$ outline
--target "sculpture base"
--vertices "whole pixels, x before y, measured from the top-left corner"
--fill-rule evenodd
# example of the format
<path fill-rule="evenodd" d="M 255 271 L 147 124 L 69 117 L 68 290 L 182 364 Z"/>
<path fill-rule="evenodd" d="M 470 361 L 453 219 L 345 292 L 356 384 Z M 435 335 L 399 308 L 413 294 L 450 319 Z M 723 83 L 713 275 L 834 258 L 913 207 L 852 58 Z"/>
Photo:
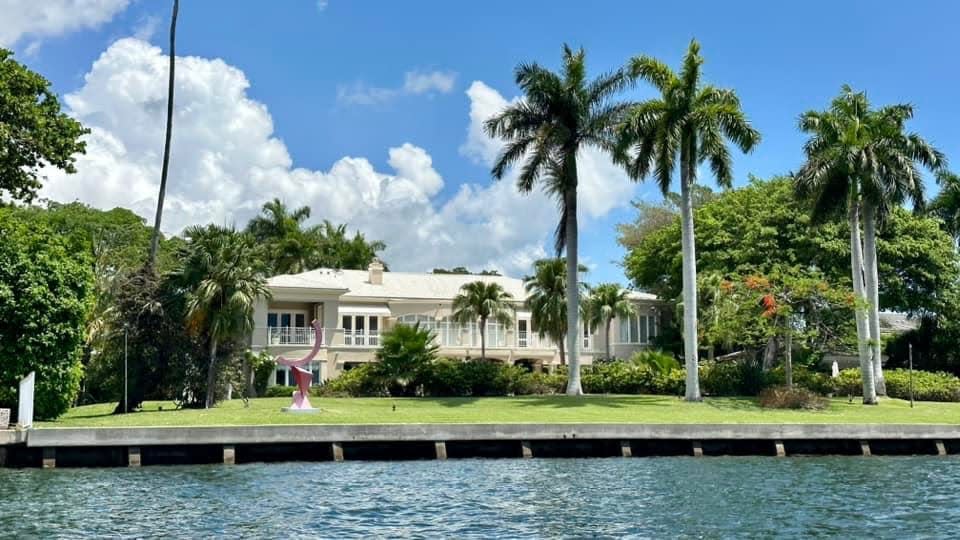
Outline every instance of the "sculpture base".
<path fill-rule="evenodd" d="M 317 413 L 321 412 L 321 408 L 300 408 L 286 407 L 282 407 L 281 410 L 282 412 L 299 413 Z"/>

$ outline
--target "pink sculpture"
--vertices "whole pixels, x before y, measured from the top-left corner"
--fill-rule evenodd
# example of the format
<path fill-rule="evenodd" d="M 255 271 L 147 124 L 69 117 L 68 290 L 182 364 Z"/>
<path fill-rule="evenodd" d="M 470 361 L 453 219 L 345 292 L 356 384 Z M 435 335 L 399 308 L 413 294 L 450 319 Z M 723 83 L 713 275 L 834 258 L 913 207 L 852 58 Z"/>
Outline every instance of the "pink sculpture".
<path fill-rule="evenodd" d="M 309 368 L 310 363 L 318 353 L 322 345 L 322 329 L 318 321 L 313 320 L 311 324 L 315 331 L 315 339 L 313 347 L 309 354 L 303 358 L 296 360 L 289 360 L 280 355 L 275 358 L 278 365 L 288 366 L 293 374 L 298 390 L 294 391 L 293 396 L 293 401 L 290 407 L 283 409 L 290 411 L 317 411 L 311 405 L 308 398 L 310 386 L 312 382 L 312 374 Z"/>

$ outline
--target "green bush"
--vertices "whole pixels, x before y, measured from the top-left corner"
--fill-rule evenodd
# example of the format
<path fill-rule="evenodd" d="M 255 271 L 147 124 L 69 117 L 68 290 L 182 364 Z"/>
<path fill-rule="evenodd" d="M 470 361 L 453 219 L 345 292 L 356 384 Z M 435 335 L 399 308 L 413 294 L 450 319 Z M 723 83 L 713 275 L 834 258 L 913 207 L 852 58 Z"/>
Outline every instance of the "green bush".
<path fill-rule="evenodd" d="M 793 366 L 793 378 L 794 386 L 804 388 L 821 395 L 829 394 L 835 392 L 835 388 L 833 380 L 828 374 L 814 371 L 802 366 Z M 766 373 L 764 380 L 764 385 L 768 387 L 773 386 L 784 386 L 786 383 L 785 371 L 783 366 L 779 366 Z"/>
<path fill-rule="evenodd" d="M 362 364 L 342 373 L 337 377 L 327 382 L 318 388 L 318 392 L 322 395 L 333 397 L 349 397 L 382 396 L 388 395 L 376 364 Z"/>
<path fill-rule="evenodd" d="M 599 394 L 652 394 L 673 395 L 682 394 L 685 383 L 685 374 L 682 368 L 677 367 L 663 370 L 663 366 L 642 362 L 635 362 L 613 361 L 595 364 L 584 368 L 582 379 L 583 388 L 586 393 Z"/>
<path fill-rule="evenodd" d="M 751 362 L 737 361 L 729 361 L 727 362 L 714 362 L 701 364 L 699 371 L 701 390 L 703 394 L 710 396 L 756 396 L 764 386 L 764 374 L 760 368 Z"/>
<path fill-rule="evenodd" d="M 276 385 L 267 387 L 262 395 L 269 398 L 286 397 L 292 397 L 293 392 L 297 391 L 297 387 L 291 386 Z"/>
<path fill-rule="evenodd" d="M 390 396 L 408 396 L 415 395 L 425 373 L 437 357 L 438 346 L 434 342 L 432 332 L 418 324 L 412 325 L 400 324 L 388 330 L 381 335 L 381 345 L 376 354 L 377 362 L 374 369 Z"/>
<path fill-rule="evenodd" d="M 913 396 L 916 401 L 960 402 L 960 378 L 945 372 L 934 372 L 913 370 Z M 910 370 L 899 369 L 885 370 L 884 375 L 888 397 L 902 399 L 910 399 Z M 841 396 L 862 396 L 862 380 L 859 368 L 852 368 L 841 371 L 839 377 L 833 379 L 834 389 L 835 394 Z"/>
<path fill-rule="evenodd" d="M 680 369 L 682 367 L 678 360 L 671 354 L 660 351 L 644 350 L 636 353 L 631 357 L 630 361 L 635 364 L 648 366 L 655 372 L 659 374 L 665 374 L 673 370 Z"/>
<path fill-rule="evenodd" d="M 761 407 L 768 408 L 820 410 L 827 408 L 828 402 L 826 399 L 814 392 L 808 389 L 800 387 L 789 388 L 784 386 L 772 386 L 761 391 L 759 397 L 759 403 Z"/>

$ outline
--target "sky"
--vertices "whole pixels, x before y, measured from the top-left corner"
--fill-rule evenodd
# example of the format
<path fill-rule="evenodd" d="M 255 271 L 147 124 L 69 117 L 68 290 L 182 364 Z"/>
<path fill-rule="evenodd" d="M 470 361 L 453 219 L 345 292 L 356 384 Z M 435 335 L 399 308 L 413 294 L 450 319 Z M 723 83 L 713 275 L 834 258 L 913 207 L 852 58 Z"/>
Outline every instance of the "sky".
<path fill-rule="evenodd" d="M 250 0 L 181 0 L 177 37 L 177 76 L 171 169 L 162 229 L 172 235 L 193 223 L 245 224 L 267 200 L 278 197 L 290 206 L 310 205 L 311 223 L 329 219 L 388 243 L 384 258 L 392 270 L 427 271 L 435 267 L 494 268 L 514 277 L 528 273 L 533 260 L 550 255 L 557 205 L 542 193 L 518 194 L 510 175 L 496 183 L 489 171 L 502 143 L 484 136 L 482 122 L 519 97 L 512 73 L 518 62 L 536 62 L 556 70 L 563 43 L 584 47 L 591 76 L 618 68 L 634 55 L 652 55 L 676 68 L 691 38 L 701 41 L 705 81 L 737 90 L 746 114 L 764 138 L 751 155 L 734 154 L 736 184 L 797 170 L 802 161 L 798 116 L 805 110 L 825 108 L 844 82 L 866 92 L 875 105 L 912 102 L 917 116 L 909 125 L 952 158 L 960 161 L 960 113 L 957 26 L 960 3 L 946 0 L 904 3 L 895 1 L 703 2 L 444 1 L 300 0 L 257 2 Z M 74 176 L 50 170 L 40 196 L 60 201 L 79 200 L 100 208 L 128 207 L 152 221 L 159 182 L 165 108 L 170 1 L 151 0 L 0 0 L 0 46 L 14 49 L 17 59 L 50 79 L 67 112 L 92 130 Z M 654 184 L 632 182 L 600 152 L 589 148 L 579 155 L 580 257 L 590 269 L 586 280 L 628 283 L 619 264 L 625 252 L 616 244 L 616 224 L 634 219 L 630 200 L 661 200 Z M 654 94 L 640 84 L 622 99 L 643 99 Z M 713 186 L 707 166 L 699 181 Z"/>

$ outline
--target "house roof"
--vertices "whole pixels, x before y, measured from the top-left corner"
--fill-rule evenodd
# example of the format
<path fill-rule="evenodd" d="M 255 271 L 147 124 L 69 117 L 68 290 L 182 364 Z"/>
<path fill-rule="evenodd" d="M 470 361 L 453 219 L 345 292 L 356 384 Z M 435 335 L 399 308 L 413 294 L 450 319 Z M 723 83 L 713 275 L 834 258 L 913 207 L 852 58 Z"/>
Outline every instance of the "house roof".
<path fill-rule="evenodd" d="M 344 299 L 357 298 L 419 299 L 430 300 L 450 300 L 457 295 L 464 284 L 476 281 L 499 284 L 516 299 L 521 300 L 527 297 L 522 280 L 505 276 L 498 276 L 463 274 L 440 274 L 385 271 L 382 275 L 382 284 L 377 285 L 369 283 L 369 272 L 365 270 L 343 270 L 317 269 L 299 274 L 273 276 L 268 281 L 269 287 L 286 288 L 303 288 L 345 290 Z M 637 300 L 657 300 L 655 295 L 634 291 L 630 291 L 630 298 Z"/>
<path fill-rule="evenodd" d="M 892 312 L 886 312 L 880 311 L 879 318 L 881 332 L 897 333 L 901 333 L 913 330 L 919 327 L 919 320 L 911 317 L 904 313 Z"/>

